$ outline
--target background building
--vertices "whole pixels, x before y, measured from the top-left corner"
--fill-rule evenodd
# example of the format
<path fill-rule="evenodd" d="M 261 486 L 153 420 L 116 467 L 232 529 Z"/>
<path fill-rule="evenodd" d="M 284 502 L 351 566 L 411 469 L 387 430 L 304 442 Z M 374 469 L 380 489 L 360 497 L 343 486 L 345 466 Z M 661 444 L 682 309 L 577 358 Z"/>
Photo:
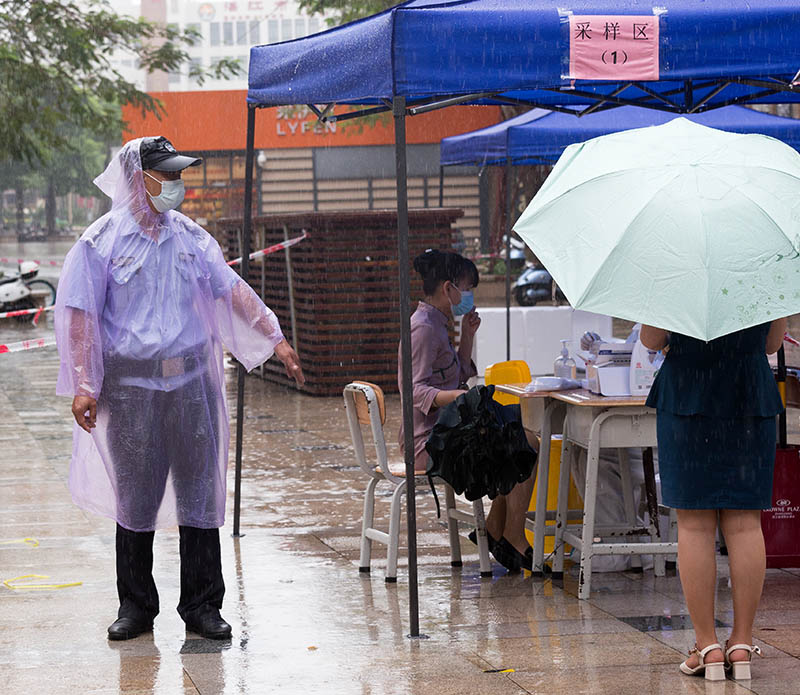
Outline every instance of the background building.
<path fill-rule="evenodd" d="M 201 88 L 205 90 L 245 89 L 249 50 L 252 45 L 284 41 L 316 33 L 327 27 L 320 16 L 308 17 L 300 12 L 296 3 L 291 0 L 223 0 L 212 2 L 192 0 L 110 0 L 115 12 L 136 17 L 140 16 L 165 25 L 173 25 L 182 30 L 193 29 L 201 35 L 201 41 L 187 49 L 192 64 L 207 68 L 222 58 L 239 60 L 242 70 L 240 77 L 229 80 L 207 80 Z M 159 73 L 145 76 L 136 63 L 136 56 L 120 55 L 114 58 L 114 67 L 126 77 L 149 92 L 183 91 L 199 89 L 197 82 L 189 77 L 189 66 L 183 71 L 169 74 Z"/>
<path fill-rule="evenodd" d="M 394 209 L 396 202 L 393 124 L 390 115 L 363 123 L 357 120 L 340 123 L 321 124 L 304 106 L 265 109 L 257 120 L 256 139 L 257 154 L 255 204 L 256 214 L 342 210 Z M 177 148 L 203 157 L 204 165 L 184 171 L 187 193 L 182 211 L 207 226 L 220 217 L 236 216 L 242 213 L 245 160 L 246 112 L 244 91 L 156 92 L 168 114 L 162 121 L 129 107 L 122 112 L 129 128 L 124 138 L 160 134 L 169 138 Z M 439 146 L 440 138 L 497 123 L 501 109 L 493 106 L 471 106 L 431 112 L 408 120 L 409 201 L 412 208 L 439 207 Z M 443 206 L 463 208 L 465 215 L 457 224 L 468 241 L 480 237 L 480 184 L 475 167 L 448 167 L 443 192 Z"/>
<path fill-rule="evenodd" d="M 187 197 L 182 210 L 205 225 L 222 216 L 239 215 L 243 201 L 245 123 L 244 95 L 250 46 L 299 38 L 326 29 L 324 18 L 303 16 L 294 0 L 111 0 L 115 11 L 198 33 L 202 39 L 187 50 L 191 62 L 181 72 L 144 75 L 134 55 L 115 55 L 114 67 L 128 79 L 161 100 L 167 114 L 163 122 L 127 107 L 122 113 L 129 126 L 124 138 L 163 133 L 178 147 L 204 157 L 204 165 L 186 172 Z M 304 106 L 270 110 L 258 121 L 255 208 L 257 213 L 393 208 L 395 204 L 394 141 L 390 116 L 322 126 Z M 409 200 L 413 207 L 439 206 L 439 139 L 501 121 L 499 107 L 466 107 L 410 119 Z M 487 169 L 481 177 L 473 166 L 446 169 L 443 205 L 462 208 L 466 214 L 457 224 L 468 241 L 481 239 L 486 248 L 493 229 L 503 222 L 497 215 L 502 199 L 498 177 Z M 201 86 L 188 74 L 192 64 L 206 69 L 222 58 L 239 60 L 242 76 L 227 80 L 206 80 Z"/>

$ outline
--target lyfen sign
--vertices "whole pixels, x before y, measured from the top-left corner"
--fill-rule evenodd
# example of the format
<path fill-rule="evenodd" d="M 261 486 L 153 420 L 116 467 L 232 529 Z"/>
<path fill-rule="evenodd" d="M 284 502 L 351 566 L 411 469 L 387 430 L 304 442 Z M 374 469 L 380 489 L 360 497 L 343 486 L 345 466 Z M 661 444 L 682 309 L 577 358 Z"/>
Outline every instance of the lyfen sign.
<path fill-rule="evenodd" d="M 630 15 L 569 15 L 569 78 L 592 80 L 659 80 L 659 18 L 653 15 L 636 16 Z"/>

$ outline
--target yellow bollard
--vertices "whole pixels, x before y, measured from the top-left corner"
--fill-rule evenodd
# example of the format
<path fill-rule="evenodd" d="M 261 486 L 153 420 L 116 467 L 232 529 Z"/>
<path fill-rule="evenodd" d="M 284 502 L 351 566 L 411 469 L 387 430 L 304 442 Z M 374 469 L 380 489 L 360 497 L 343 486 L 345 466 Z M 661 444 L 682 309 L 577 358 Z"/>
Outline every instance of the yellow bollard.
<path fill-rule="evenodd" d="M 548 480 L 547 503 L 547 510 L 556 510 L 558 499 L 558 486 L 560 471 L 562 444 L 563 435 L 552 435 L 550 447 L 550 466 Z M 568 509 L 583 509 L 583 503 L 571 475 L 568 499 Z M 545 537 L 544 544 L 545 555 L 551 553 L 554 548 L 554 536 L 550 535 Z M 528 511 L 535 511 L 536 505 L 538 478 L 533 491 Z M 528 541 L 532 546 L 534 533 L 526 528 L 525 534 Z M 549 526 L 555 524 L 555 519 L 544 522 Z M 565 552 L 569 552 L 572 546 L 566 545 Z"/>

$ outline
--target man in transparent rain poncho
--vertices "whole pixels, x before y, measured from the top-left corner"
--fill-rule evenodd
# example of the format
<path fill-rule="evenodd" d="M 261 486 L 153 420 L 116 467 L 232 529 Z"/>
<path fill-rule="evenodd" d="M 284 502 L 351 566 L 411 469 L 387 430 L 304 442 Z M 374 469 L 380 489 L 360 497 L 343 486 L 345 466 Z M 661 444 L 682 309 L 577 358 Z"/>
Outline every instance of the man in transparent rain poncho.
<path fill-rule="evenodd" d="M 209 638 L 227 639 L 232 631 L 220 614 L 224 590 L 220 558 L 219 529 L 224 523 L 229 428 L 224 393 L 222 346 L 227 347 L 248 370 L 276 354 L 299 384 L 304 381 L 297 355 L 284 339 L 276 316 L 226 263 L 218 243 L 198 225 L 174 210 L 183 200 L 182 170 L 202 160 L 179 155 L 164 137 L 132 140 L 126 144 L 94 183 L 112 199 L 112 210 L 92 224 L 68 253 L 59 283 L 55 320 L 61 364 L 56 393 L 73 397 L 75 424 L 69 483 L 74 502 L 83 509 L 115 519 L 117 586 L 120 605 L 117 620 L 108 628 L 109 639 L 127 639 L 150 630 L 160 605 L 152 574 L 154 530 L 180 526 L 181 587 L 178 611 L 189 629 Z"/>

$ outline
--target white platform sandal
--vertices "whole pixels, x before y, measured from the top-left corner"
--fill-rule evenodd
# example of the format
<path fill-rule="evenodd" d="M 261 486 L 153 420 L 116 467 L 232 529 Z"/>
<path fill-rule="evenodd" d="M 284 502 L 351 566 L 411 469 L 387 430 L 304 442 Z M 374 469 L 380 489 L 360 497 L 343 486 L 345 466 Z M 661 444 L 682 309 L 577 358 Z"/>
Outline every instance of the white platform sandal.
<path fill-rule="evenodd" d="M 705 656 L 710 652 L 716 649 L 722 650 L 720 643 L 714 643 L 699 651 L 695 645 L 689 652 L 690 657 L 694 653 L 698 654 L 699 662 L 697 666 L 693 668 L 688 666 L 686 661 L 680 664 L 680 668 L 681 672 L 687 675 L 704 675 L 705 679 L 711 681 L 721 681 L 725 680 L 725 661 L 705 663 Z"/>
<path fill-rule="evenodd" d="M 726 667 L 732 668 L 732 676 L 734 680 L 751 680 L 751 662 L 753 653 L 763 655 L 761 650 L 757 645 L 735 644 L 729 647 L 726 641 L 725 659 Z M 731 653 L 738 650 L 749 651 L 749 657 L 747 661 L 731 661 L 730 658 Z"/>

